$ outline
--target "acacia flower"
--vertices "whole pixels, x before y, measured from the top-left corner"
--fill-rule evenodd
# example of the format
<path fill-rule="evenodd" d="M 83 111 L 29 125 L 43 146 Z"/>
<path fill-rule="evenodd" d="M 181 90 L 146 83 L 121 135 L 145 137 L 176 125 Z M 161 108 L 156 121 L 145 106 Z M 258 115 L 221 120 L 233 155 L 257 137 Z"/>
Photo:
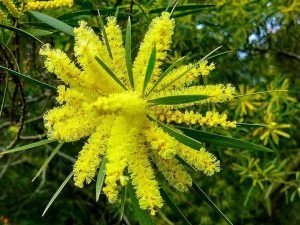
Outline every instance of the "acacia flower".
<path fill-rule="evenodd" d="M 180 191 L 187 191 L 192 184 L 192 180 L 189 174 L 177 159 L 177 155 L 195 168 L 207 175 L 212 175 L 220 170 L 220 164 L 216 157 L 204 149 L 193 149 L 182 144 L 164 130 L 158 120 L 168 123 L 183 124 L 189 126 L 197 123 L 201 126 L 210 126 L 235 127 L 235 122 L 228 121 L 226 115 L 210 111 L 204 115 L 187 109 L 191 106 L 228 101 L 233 98 L 234 88 L 230 85 L 213 85 L 203 86 L 195 85 L 199 75 L 207 76 L 214 66 L 203 59 L 197 63 L 179 66 L 166 73 L 162 66 L 170 47 L 175 23 L 166 11 L 152 21 L 138 52 L 132 67 L 129 63 L 128 48 L 124 49 L 121 28 L 117 25 L 115 17 L 109 17 L 103 31 L 101 40 L 85 22 L 81 21 L 78 27 L 74 29 L 75 39 L 74 51 L 77 63 L 72 62 L 65 53 L 57 49 L 51 49 L 49 45 L 45 45 L 40 52 L 45 58 L 45 65 L 48 70 L 56 74 L 65 84 L 58 87 L 58 99 L 59 106 L 47 112 L 44 117 L 46 127 L 50 137 L 62 142 L 71 142 L 88 137 L 74 165 L 74 181 L 76 186 L 81 187 L 91 182 L 104 158 L 106 159 L 106 174 L 103 191 L 111 203 L 116 202 L 119 194 L 120 188 L 130 181 L 133 185 L 141 208 L 149 211 L 153 215 L 163 204 L 163 200 L 160 194 L 159 185 L 155 177 L 154 164 L 171 186 Z M 167 102 L 178 97 L 182 100 L 186 97 L 198 97 L 191 101 Z"/>
<path fill-rule="evenodd" d="M 9 0 L 3 0 L 0 2 L 4 5 L 6 9 L 13 17 L 18 18 L 21 16 L 24 11 L 29 10 L 35 10 L 50 9 L 54 9 L 64 7 L 72 7 L 74 4 L 74 0 L 53 0 L 45 1 L 29 0 L 23 1 L 19 4 L 14 3 L 17 1 Z M 3 10 L 2 12 L 0 8 L 0 23 L 2 19 L 3 21 Z"/>
<path fill-rule="evenodd" d="M 26 5 L 25 8 L 28 10 L 36 10 L 49 9 L 53 9 L 63 7 L 71 7 L 74 5 L 74 1 L 72 0 L 55 0 L 43 1 L 29 0 Z"/>

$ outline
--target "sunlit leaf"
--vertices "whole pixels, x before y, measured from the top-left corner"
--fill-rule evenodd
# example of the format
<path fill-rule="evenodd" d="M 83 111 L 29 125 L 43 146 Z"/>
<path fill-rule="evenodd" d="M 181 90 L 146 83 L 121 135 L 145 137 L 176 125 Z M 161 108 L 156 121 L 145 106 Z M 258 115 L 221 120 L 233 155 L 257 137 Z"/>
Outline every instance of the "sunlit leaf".
<path fill-rule="evenodd" d="M 131 53 L 132 55 L 131 38 L 131 22 L 130 17 L 128 17 L 128 21 L 127 25 L 126 34 L 125 46 L 126 54 L 126 65 L 129 79 L 131 87 L 134 88 L 134 81 L 132 67 L 132 58 Z"/>
<path fill-rule="evenodd" d="M 148 63 L 146 71 L 145 79 L 144 80 L 143 90 L 142 92 L 144 96 L 145 91 L 150 80 L 154 70 L 156 58 L 156 46 L 154 46 L 151 53 Z"/>
<path fill-rule="evenodd" d="M 100 27 L 102 31 L 103 36 L 105 44 L 106 47 L 108 52 L 111 59 L 113 59 L 113 58 L 109 42 L 107 36 L 106 30 L 104 24 L 102 16 L 101 17 L 99 10 L 98 13 L 98 19 L 100 26 Z"/>
<path fill-rule="evenodd" d="M 98 200 L 99 200 L 103 185 L 106 172 L 106 166 L 107 160 L 105 156 L 102 160 L 98 173 L 96 184 L 96 202 L 98 202 Z"/>
<path fill-rule="evenodd" d="M 127 90 L 126 86 L 120 81 L 112 70 L 97 56 L 95 56 L 96 61 L 97 61 L 108 74 L 109 75 L 124 89 Z"/>
<path fill-rule="evenodd" d="M 123 187 L 121 191 L 121 198 L 120 213 L 120 221 L 122 221 L 124 213 L 126 199 L 127 193 L 127 185 Z"/>

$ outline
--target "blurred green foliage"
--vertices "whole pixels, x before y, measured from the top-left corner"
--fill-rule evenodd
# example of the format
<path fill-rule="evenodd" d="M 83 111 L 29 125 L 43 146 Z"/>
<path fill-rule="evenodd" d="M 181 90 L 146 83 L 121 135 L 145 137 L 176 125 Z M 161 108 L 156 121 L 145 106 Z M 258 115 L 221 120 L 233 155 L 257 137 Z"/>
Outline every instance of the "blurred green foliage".
<path fill-rule="evenodd" d="M 204 83 L 229 81 L 236 87 L 240 96 L 230 105 L 215 106 L 227 111 L 229 116 L 241 124 L 236 130 L 214 130 L 219 133 L 241 138 L 276 150 L 274 154 L 251 152 L 243 150 L 218 148 L 207 145 L 208 149 L 221 159 L 222 170 L 219 174 L 209 177 L 194 173 L 195 180 L 207 193 L 216 204 L 231 220 L 234 224 L 300 224 L 300 173 L 299 132 L 300 116 L 299 93 L 300 43 L 300 0 L 226 0 L 212 1 L 180 0 L 176 8 L 189 4 L 210 5 L 200 9 L 194 6 L 184 10 L 175 10 L 173 15 L 178 19 L 172 49 L 176 49 L 166 63 L 168 64 L 186 54 L 192 60 L 201 58 L 221 44 L 224 54 L 215 56 L 209 60 L 216 62 L 216 69 L 210 79 L 199 81 Z M 30 151 L 0 157 L 0 224 L 26 225 L 41 224 L 118 224 L 120 209 L 118 205 L 108 205 L 103 196 L 97 204 L 94 199 L 94 186 L 80 191 L 69 183 L 44 218 L 40 216 L 46 204 L 70 171 L 80 144 L 72 144 L 64 145 L 55 159 L 34 183 L 30 182 L 55 145 L 50 144 Z M 7 147 L 20 146 L 46 137 L 42 121 L 42 114 L 55 104 L 55 96 L 52 92 L 22 81 L 15 77 L 9 77 L 0 70 L 0 101 L 3 99 L 6 81 L 8 81 L 8 89 L 0 121 L 0 149 L 4 151 Z M 56 17 L 74 27 L 80 19 L 87 20 L 97 31 L 96 9 L 100 9 L 104 15 L 117 14 L 124 29 L 128 15 L 132 15 L 133 25 L 133 49 L 135 54 L 150 21 L 156 14 L 155 9 L 166 8 L 169 2 L 164 0 L 142 0 L 138 1 L 122 0 L 77 0 L 75 7 L 71 9 L 47 10 L 42 13 Z M 23 73 L 50 84 L 60 83 L 53 76 L 45 71 L 38 53 L 40 47 L 39 43 L 17 33 L 0 28 L 0 64 Z M 176 204 L 193 224 L 227 224 L 204 201 L 192 192 L 183 194 L 167 189 Z M 26 12 L 18 21 L 8 15 L 5 24 L 18 27 L 70 53 L 73 43 L 72 37 L 57 31 L 38 21 Z M 180 217 L 167 206 L 154 218 L 155 224 L 181 224 Z M 137 224 L 129 197 L 126 201 L 124 219 L 120 224 Z M 254 96 L 254 92 L 265 92 Z M 286 90 L 279 92 L 271 92 L 275 90 Z"/>

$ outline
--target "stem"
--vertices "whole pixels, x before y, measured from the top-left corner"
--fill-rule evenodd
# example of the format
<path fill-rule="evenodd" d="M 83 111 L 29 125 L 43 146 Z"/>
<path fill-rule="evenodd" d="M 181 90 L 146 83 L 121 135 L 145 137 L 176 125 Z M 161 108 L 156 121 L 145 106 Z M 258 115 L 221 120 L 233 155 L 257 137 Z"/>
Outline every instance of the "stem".
<path fill-rule="evenodd" d="M 273 90 L 269 91 L 264 91 L 258 92 L 247 94 L 238 95 L 234 96 L 235 98 L 240 97 L 250 96 L 251 95 L 262 94 L 276 92 L 288 92 L 288 90 Z"/>

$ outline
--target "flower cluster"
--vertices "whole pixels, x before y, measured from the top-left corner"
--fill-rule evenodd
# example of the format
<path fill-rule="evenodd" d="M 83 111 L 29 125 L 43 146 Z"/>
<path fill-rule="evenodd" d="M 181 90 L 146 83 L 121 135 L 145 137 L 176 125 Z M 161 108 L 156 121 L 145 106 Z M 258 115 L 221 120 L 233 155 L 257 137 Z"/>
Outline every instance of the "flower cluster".
<path fill-rule="evenodd" d="M 49 9 L 53 9 L 63 7 L 72 7 L 74 3 L 73 0 L 58 0 L 42 1 L 30 0 L 26 5 L 26 9 L 31 10 L 36 10 Z"/>
<path fill-rule="evenodd" d="M 192 184 L 191 177 L 176 157 L 180 157 L 196 169 L 207 175 L 212 175 L 220 170 L 220 163 L 214 156 L 203 148 L 199 149 L 193 149 L 182 144 L 160 127 L 157 120 L 173 123 L 191 125 L 197 123 L 202 126 L 212 126 L 235 127 L 235 122 L 228 121 L 226 114 L 220 114 L 216 112 L 207 112 L 205 116 L 186 109 L 187 106 L 228 101 L 233 98 L 234 88 L 229 85 L 223 85 L 193 86 L 199 75 L 206 76 L 215 66 L 204 60 L 194 64 L 184 65 L 174 69 L 154 88 L 155 84 L 163 73 L 162 66 L 170 47 L 175 23 L 169 13 L 165 12 L 152 21 L 138 52 L 132 67 L 134 84 L 130 80 L 129 68 L 126 62 L 126 51 L 123 46 L 122 33 L 114 17 L 109 17 L 102 33 L 106 38 L 100 39 L 85 22 L 80 22 L 79 27 L 74 29 L 75 39 L 75 45 L 74 50 L 79 68 L 68 57 L 65 53 L 57 49 L 51 49 L 49 45 L 45 45 L 40 52 L 45 58 L 45 67 L 56 75 L 66 84 L 58 87 L 58 99 L 59 106 L 47 112 L 44 117 L 49 136 L 63 142 L 69 142 L 78 140 L 84 137 L 89 137 L 82 149 L 74 166 L 74 180 L 76 186 L 81 187 L 91 182 L 104 158 L 107 162 L 104 192 L 111 203 L 117 201 L 120 188 L 130 181 L 134 185 L 141 209 L 149 210 L 153 215 L 163 204 L 159 189 L 159 185 L 155 178 L 154 165 L 174 188 L 180 191 L 187 191 Z M 187 103 L 174 105 L 152 104 L 155 99 L 168 96 L 177 96 L 180 95 L 207 95 L 208 98 Z M 153 71 L 148 85 L 145 89 L 145 77 L 153 50 L 156 54 Z M 184 71 L 185 76 L 180 77 Z M 171 80 L 173 85 L 168 85 Z"/>
<path fill-rule="evenodd" d="M 43 1 L 29 0 L 22 2 L 18 7 L 13 0 L 2 0 L 1 2 L 6 9 L 13 17 L 18 18 L 21 16 L 24 10 L 35 10 L 50 9 L 54 9 L 62 7 L 71 7 L 75 4 L 73 0 L 55 0 Z M 0 22 L 2 17 L 1 13 L 3 13 L 0 8 Z"/>

